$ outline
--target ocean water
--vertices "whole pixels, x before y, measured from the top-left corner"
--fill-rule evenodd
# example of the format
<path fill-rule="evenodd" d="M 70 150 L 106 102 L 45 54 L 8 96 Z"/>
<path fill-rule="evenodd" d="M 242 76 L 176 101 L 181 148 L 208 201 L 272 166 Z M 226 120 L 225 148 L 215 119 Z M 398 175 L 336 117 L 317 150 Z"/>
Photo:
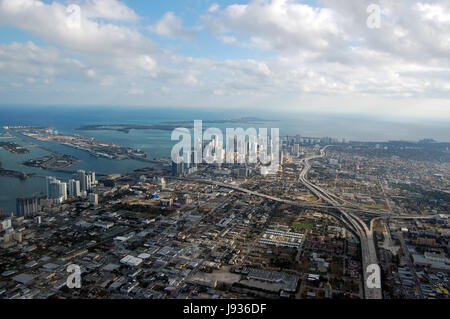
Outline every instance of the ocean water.
<path fill-rule="evenodd" d="M 254 126 L 280 129 L 280 135 L 298 135 L 320 137 L 341 137 L 361 141 L 416 140 L 427 138 L 434 138 L 441 141 L 450 141 L 449 121 L 419 121 L 375 118 L 366 116 L 291 112 L 243 110 L 187 109 L 113 107 L 84 107 L 0 106 L 0 132 L 4 132 L 1 127 L 7 125 L 41 126 L 53 128 L 64 134 L 79 134 L 93 137 L 99 140 L 144 150 L 150 159 L 170 156 L 171 148 L 175 142 L 171 142 L 171 132 L 155 130 L 133 130 L 127 133 L 112 131 L 76 131 L 80 127 L 86 125 L 115 124 L 139 124 L 148 125 L 171 121 L 186 121 L 192 124 L 194 120 L 212 120 L 235 119 L 246 117 L 253 117 L 271 120 Z M 81 162 L 70 169 L 80 169 L 90 170 L 106 174 L 123 173 L 152 165 L 132 160 L 118 161 L 98 158 L 81 151 L 54 143 L 34 141 L 35 144 L 40 144 L 50 149 L 79 158 Z M 15 211 L 15 199 L 20 196 L 30 196 L 44 194 L 44 178 L 37 177 L 22 181 L 12 178 L 0 177 L 0 207 L 7 213 Z M 32 150 L 32 154 L 11 154 L 0 147 L 0 158 L 3 168 L 37 174 L 41 176 L 55 176 L 65 181 L 69 178 L 68 174 L 58 173 L 27 167 L 20 164 L 29 159 L 45 156 L 47 152 L 36 146 L 32 146 L 16 139 L 15 142 Z M 215 126 L 223 130 L 228 127 L 238 127 L 249 128 L 250 124 L 240 123 L 238 124 L 204 124 L 205 127 Z"/>

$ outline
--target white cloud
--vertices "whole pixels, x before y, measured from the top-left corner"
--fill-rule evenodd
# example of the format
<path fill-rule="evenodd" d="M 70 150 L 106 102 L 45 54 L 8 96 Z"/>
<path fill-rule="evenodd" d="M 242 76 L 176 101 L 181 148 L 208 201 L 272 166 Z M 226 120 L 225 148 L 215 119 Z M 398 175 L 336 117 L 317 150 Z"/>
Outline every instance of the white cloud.
<path fill-rule="evenodd" d="M 220 38 L 222 41 L 223 42 L 227 44 L 234 45 L 239 45 L 239 42 L 236 37 L 232 36 L 221 36 Z"/>
<path fill-rule="evenodd" d="M 55 46 L 38 46 L 33 42 L 0 44 L 0 85 L 16 92 L 30 88 L 38 90 L 40 83 L 45 93 L 75 91 L 76 102 L 84 100 L 88 103 L 95 101 L 112 104 L 147 104 L 181 106 L 264 107 L 317 109 L 343 112 L 386 113 L 433 115 L 450 118 L 448 103 L 450 95 L 450 5 L 447 1 L 417 0 L 380 0 L 383 14 L 381 29 L 367 29 L 367 6 L 373 0 L 320 0 L 321 8 L 286 0 L 254 0 L 245 5 L 211 6 L 203 18 L 206 30 L 214 34 L 218 40 L 230 46 L 230 52 L 233 56 L 243 48 L 248 52 L 269 51 L 270 54 L 255 54 L 255 58 L 226 58 L 228 52 L 223 52 L 224 59 L 187 57 L 162 50 L 133 23 L 139 20 L 137 14 L 121 2 L 111 0 L 111 6 L 106 6 L 107 1 L 79 1 L 83 11 L 80 29 L 68 29 L 66 7 L 58 2 L 51 3 L 34 0 L 0 0 L 0 22 L 30 32 Z M 154 33 L 173 38 L 192 39 L 195 35 L 194 29 L 185 28 L 181 19 L 169 11 L 149 29 Z M 240 46 L 239 50 L 233 51 L 233 46 Z M 46 99 L 53 95 L 42 93 Z"/>
<path fill-rule="evenodd" d="M 177 17 L 173 12 L 167 12 L 156 24 L 148 27 L 149 30 L 154 33 L 160 35 L 172 38 L 191 39 L 196 36 L 195 32 L 182 26 L 183 23 L 181 18 Z"/>
<path fill-rule="evenodd" d="M 184 78 L 184 83 L 190 85 L 195 85 L 199 84 L 199 81 L 198 80 L 194 75 L 190 74 L 191 75 L 186 75 Z"/>
<path fill-rule="evenodd" d="M 412 97 L 437 97 L 448 99 L 450 95 L 446 88 L 450 82 L 450 76 L 441 76 L 437 82 L 432 74 L 450 74 L 450 41 L 448 37 L 450 31 L 447 19 L 450 9 L 450 5 L 445 5 L 445 1 L 412 2 L 408 1 L 381 1 L 383 17 L 381 29 L 371 30 L 366 25 L 368 14 L 366 10 L 372 0 L 323 0 L 324 7 L 318 8 L 288 0 L 277 0 L 269 1 L 255 0 L 245 5 L 232 4 L 222 9 L 206 15 L 204 19 L 210 31 L 226 44 L 276 52 L 278 56 L 265 61 L 269 71 L 261 73 L 259 77 L 254 77 L 255 91 L 268 84 L 272 95 L 283 92 L 294 95 L 301 94 L 315 94 L 329 96 L 332 104 L 336 95 L 342 96 L 360 94 L 393 98 Z M 247 74 L 258 74 L 258 68 L 248 63 L 234 61 L 237 68 Z M 230 77 L 239 78 L 239 72 L 229 65 Z M 241 88 L 249 89 L 250 84 L 241 84 Z"/>
<path fill-rule="evenodd" d="M 142 89 L 133 88 L 128 90 L 128 94 L 133 95 L 140 95 L 144 94 L 145 91 Z"/>
<path fill-rule="evenodd" d="M 209 8 L 208 11 L 208 12 L 212 13 L 217 11 L 221 8 L 220 7 L 217 3 L 212 4 Z"/>
<path fill-rule="evenodd" d="M 66 12 L 67 7 L 57 2 L 46 4 L 37 0 L 0 0 L 0 21 L 5 24 L 24 30 L 28 31 L 47 40 L 65 47 L 69 49 L 81 52 L 108 54 L 126 54 L 129 52 L 157 52 L 158 48 L 152 41 L 136 31 L 128 27 L 116 25 L 112 23 L 101 23 L 90 19 L 90 15 L 104 17 L 113 15 L 112 13 L 100 12 L 98 8 L 81 7 L 80 28 L 71 27 L 68 21 L 70 21 L 71 13 Z M 117 17 L 124 17 L 116 13 Z M 116 0 L 111 3 L 118 3 Z"/>
<path fill-rule="evenodd" d="M 29 78 L 32 79 L 45 78 L 57 76 L 67 76 L 71 74 L 75 74 L 81 72 L 85 67 L 82 62 L 74 59 L 64 58 L 57 49 L 52 47 L 42 48 L 30 42 L 24 44 L 20 43 L 14 43 L 7 45 L 0 45 L 0 62 L 3 66 L 2 69 L 4 74 L 17 75 L 25 79 Z"/>
<path fill-rule="evenodd" d="M 402 0 L 398 1 L 388 0 L 380 0 L 382 12 L 381 29 L 368 29 L 366 25 L 367 15 L 365 11 L 368 5 L 374 1 L 370 0 L 362 0 L 358 1 L 346 0 L 320 0 L 323 4 L 329 7 L 343 18 L 341 27 L 349 40 L 357 40 L 360 46 L 391 54 L 401 59 L 424 63 L 433 62 L 429 59 L 440 59 L 448 65 L 448 57 L 450 53 L 450 44 L 448 35 L 450 31 L 450 6 L 448 0 L 432 0 L 412 1 Z"/>
<path fill-rule="evenodd" d="M 96 76 L 96 72 L 94 70 L 90 69 L 86 71 L 86 75 L 91 78 L 95 78 Z"/>
<path fill-rule="evenodd" d="M 343 36 L 338 25 L 338 18 L 333 11 L 326 8 L 314 8 L 307 5 L 286 0 L 266 1 L 256 0 L 246 4 L 236 4 L 230 5 L 222 10 L 214 10 L 211 14 L 204 17 L 205 22 L 209 30 L 218 35 L 233 32 L 238 32 L 253 38 L 255 42 L 264 42 L 267 48 L 284 51 L 303 49 L 325 50 L 342 43 Z"/>
<path fill-rule="evenodd" d="M 144 70 L 149 72 L 153 72 L 154 71 L 156 67 L 156 63 L 152 57 L 146 55 L 142 55 L 137 58 L 136 65 L 140 68 Z"/>
<path fill-rule="evenodd" d="M 116 20 L 127 21 L 135 21 L 139 19 L 138 15 L 131 9 L 121 2 L 116 0 L 86 0 L 82 7 L 82 10 L 87 18 L 95 18 Z"/>

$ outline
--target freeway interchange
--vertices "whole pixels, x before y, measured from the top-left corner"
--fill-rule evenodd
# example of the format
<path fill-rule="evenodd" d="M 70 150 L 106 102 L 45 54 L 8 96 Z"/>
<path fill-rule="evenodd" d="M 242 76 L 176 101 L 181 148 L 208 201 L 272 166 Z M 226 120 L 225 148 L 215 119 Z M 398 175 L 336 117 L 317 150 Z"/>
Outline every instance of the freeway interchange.
<path fill-rule="evenodd" d="M 368 281 L 373 278 L 373 270 L 374 264 L 379 269 L 377 256 L 373 234 L 373 221 L 368 228 L 366 222 L 358 215 L 363 214 L 368 215 L 372 221 L 382 219 L 431 219 L 437 217 L 433 215 L 425 216 L 397 215 L 387 212 L 362 209 L 356 205 L 338 197 L 325 189 L 314 184 L 308 180 L 308 174 L 311 169 L 311 160 L 324 158 L 326 155 L 326 150 L 332 146 L 327 146 L 320 150 L 320 154 L 311 155 L 301 160 L 303 167 L 299 175 L 299 181 L 312 193 L 324 202 L 322 204 L 302 202 L 288 200 L 242 188 L 237 185 L 228 184 L 217 181 L 194 178 L 188 178 L 172 177 L 169 179 L 174 179 L 193 182 L 221 187 L 283 204 L 299 207 L 313 209 L 329 214 L 339 219 L 349 231 L 353 232 L 359 239 L 361 247 L 362 266 L 364 282 L 363 282 L 365 299 L 382 299 L 381 280 L 378 275 L 377 285 L 368 285 Z"/>
<path fill-rule="evenodd" d="M 325 157 L 326 153 L 325 152 L 329 145 L 320 151 L 320 155 L 311 156 L 303 159 L 304 167 L 299 176 L 301 182 L 314 194 L 337 209 L 341 216 L 342 221 L 354 231 L 358 236 L 360 240 L 362 257 L 362 264 L 364 276 L 364 294 L 366 299 L 382 299 L 381 285 L 375 288 L 369 288 L 367 283 L 370 273 L 366 272 L 369 265 L 378 265 L 378 259 L 376 253 L 375 244 L 373 238 L 373 231 L 369 229 L 364 221 L 358 216 L 347 211 L 344 207 L 339 198 L 322 188 L 311 183 L 307 178 L 308 173 L 311 168 L 310 160 Z"/>

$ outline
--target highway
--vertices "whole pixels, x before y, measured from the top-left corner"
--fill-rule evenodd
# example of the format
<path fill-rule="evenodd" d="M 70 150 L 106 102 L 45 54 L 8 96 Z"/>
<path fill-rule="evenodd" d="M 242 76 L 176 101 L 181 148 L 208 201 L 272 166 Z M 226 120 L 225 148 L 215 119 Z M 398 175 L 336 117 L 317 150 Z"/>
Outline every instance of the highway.
<path fill-rule="evenodd" d="M 372 232 L 368 228 L 365 223 L 356 216 L 344 210 L 341 205 L 336 202 L 326 191 L 310 183 L 306 178 L 307 174 L 311 167 L 308 161 L 314 158 L 318 158 L 326 156 L 323 149 L 320 156 L 315 156 L 305 159 L 305 166 L 300 175 L 301 180 L 305 185 L 309 189 L 320 198 L 331 204 L 333 208 L 336 208 L 342 215 L 342 220 L 346 226 L 355 232 L 360 237 L 362 253 L 364 276 L 364 283 L 365 283 L 368 275 L 365 270 L 369 264 L 378 264 Z M 325 208 L 330 208 L 330 206 L 309 204 L 305 203 L 300 203 L 282 199 L 272 196 L 263 194 L 227 184 L 215 181 L 184 178 L 175 178 L 175 179 L 214 185 L 230 189 L 251 195 L 281 203 L 306 208 L 318 208 L 318 206 Z M 381 289 L 371 289 L 365 288 L 364 293 L 367 299 L 381 299 L 382 297 Z"/>
<path fill-rule="evenodd" d="M 318 186 L 311 183 L 307 178 L 309 172 L 311 168 L 310 160 L 326 157 L 326 149 L 331 146 L 327 146 L 320 151 L 320 155 L 314 155 L 303 159 L 304 166 L 299 177 L 301 182 L 314 194 L 337 209 L 341 214 L 342 219 L 347 225 L 350 224 L 354 231 L 358 236 L 360 240 L 362 257 L 363 279 L 364 277 L 364 295 L 366 299 L 382 299 L 382 292 L 381 288 L 368 288 L 366 283 L 367 279 L 370 274 L 366 271 L 368 266 L 372 264 L 378 264 L 378 259 L 376 253 L 375 244 L 373 238 L 373 234 L 372 230 L 368 228 L 365 222 L 358 216 L 348 211 L 342 203 L 344 202 L 326 190 Z"/>
<path fill-rule="evenodd" d="M 171 179 L 194 182 L 222 187 L 250 195 L 274 201 L 280 203 L 304 208 L 317 209 L 328 209 L 333 208 L 339 212 L 338 215 L 325 212 L 340 219 L 346 227 L 359 237 L 361 246 L 362 264 L 364 279 L 363 285 L 365 299 L 382 299 L 382 288 L 368 288 L 366 282 L 370 273 L 367 273 L 367 267 L 372 264 L 378 264 L 378 260 L 373 235 L 373 227 L 368 227 L 364 221 L 355 212 L 364 213 L 376 215 L 374 217 L 382 219 L 433 219 L 437 216 L 410 216 L 394 215 L 386 212 L 361 209 L 349 202 L 344 200 L 324 189 L 312 183 L 307 179 L 311 167 L 310 160 L 324 158 L 326 155 L 326 150 L 331 146 L 327 146 L 320 151 L 320 155 L 313 155 L 302 160 L 304 166 L 299 175 L 299 179 L 310 191 L 327 204 L 323 205 L 319 204 L 291 201 L 260 193 L 246 189 L 233 185 L 223 183 L 216 181 L 191 178 L 167 177 Z"/>
<path fill-rule="evenodd" d="M 235 185 L 227 184 L 216 181 L 210 180 L 190 178 L 170 177 L 164 177 L 168 179 L 192 182 L 211 185 L 221 187 L 254 196 L 261 198 L 278 202 L 283 204 L 305 208 L 316 209 L 329 209 L 334 207 L 327 204 L 318 204 L 306 202 L 301 202 L 293 201 L 272 196 L 253 191 L 239 187 Z M 348 210 L 364 213 L 376 215 L 378 217 L 380 217 L 387 213 L 381 211 L 367 210 L 359 208 L 348 208 Z"/>

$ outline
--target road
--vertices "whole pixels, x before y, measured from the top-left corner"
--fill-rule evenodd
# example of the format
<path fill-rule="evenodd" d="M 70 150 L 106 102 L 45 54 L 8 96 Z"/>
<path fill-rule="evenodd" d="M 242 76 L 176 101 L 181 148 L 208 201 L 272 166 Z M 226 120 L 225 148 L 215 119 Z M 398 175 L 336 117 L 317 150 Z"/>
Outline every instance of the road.
<path fill-rule="evenodd" d="M 328 209 L 333 207 L 327 204 L 318 204 L 306 202 L 300 202 L 283 199 L 276 197 L 242 188 L 238 186 L 222 183 L 217 181 L 200 179 L 191 178 L 187 178 L 173 177 L 168 176 L 166 179 L 185 181 L 211 185 L 221 187 L 243 193 L 253 196 L 270 200 L 278 202 L 284 204 L 298 207 L 314 209 Z M 347 210 L 361 213 L 372 214 L 378 217 L 389 214 L 386 212 L 348 207 Z"/>
<path fill-rule="evenodd" d="M 408 266 L 412 275 L 413 275 L 414 281 L 416 286 L 416 290 L 418 293 L 421 299 L 424 299 L 424 297 L 416 271 L 412 261 L 411 255 L 405 242 L 402 232 L 397 232 L 397 235 L 400 241 L 403 253 L 407 258 L 408 262 Z"/>
<path fill-rule="evenodd" d="M 378 181 L 384 197 L 385 199 L 386 204 L 390 213 L 392 214 L 393 212 L 390 202 L 390 201 L 386 193 L 383 185 L 381 181 L 380 180 Z"/>
<path fill-rule="evenodd" d="M 346 224 L 351 226 L 354 231 L 359 237 L 361 246 L 362 262 L 364 285 L 364 295 L 366 299 L 382 299 L 382 293 L 381 288 L 368 288 L 366 284 L 367 279 L 370 274 L 366 271 L 368 266 L 372 264 L 378 264 L 378 259 L 376 253 L 375 244 L 373 238 L 373 234 L 372 230 L 368 228 L 365 222 L 358 216 L 348 211 L 343 204 L 344 202 L 326 190 L 310 182 L 307 177 L 311 167 L 310 161 L 314 159 L 324 158 L 326 154 L 326 150 L 331 146 L 327 146 L 320 151 L 320 155 L 313 155 L 303 159 L 304 166 L 299 177 L 301 182 L 314 194 L 337 209 L 341 214 L 342 220 L 346 222 Z"/>
<path fill-rule="evenodd" d="M 314 159 L 325 158 L 326 150 L 331 146 L 327 146 L 320 151 L 320 155 L 313 155 L 302 160 L 304 166 L 299 175 L 299 180 L 314 194 L 329 205 L 323 205 L 308 203 L 297 202 L 283 199 L 242 188 L 238 186 L 223 183 L 216 181 L 188 178 L 167 177 L 171 179 L 194 182 L 222 187 L 250 195 L 293 206 L 314 209 L 326 209 L 333 208 L 340 213 L 337 217 L 352 231 L 359 237 L 361 245 L 362 263 L 364 278 L 364 295 L 366 299 L 382 299 L 382 292 L 381 288 L 368 288 L 366 284 L 367 279 L 370 274 L 366 272 L 368 266 L 372 264 L 378 264 L 378 260 L 373 235 L 373 227 L 369 228 L 366 224 L 355 212 L 371 214 L 375 215 L 374 217 L 389 219 L 431 219 L 437 216 L 403 216 L 390 214 L 389 212 L 382 212 L 369 210 L 365 210 L 355 207 L 353 204 L 341 199 L 337 196 L 322 188 L 310 182 L 307 177 L 311 167 L 310 161 Z"/>

